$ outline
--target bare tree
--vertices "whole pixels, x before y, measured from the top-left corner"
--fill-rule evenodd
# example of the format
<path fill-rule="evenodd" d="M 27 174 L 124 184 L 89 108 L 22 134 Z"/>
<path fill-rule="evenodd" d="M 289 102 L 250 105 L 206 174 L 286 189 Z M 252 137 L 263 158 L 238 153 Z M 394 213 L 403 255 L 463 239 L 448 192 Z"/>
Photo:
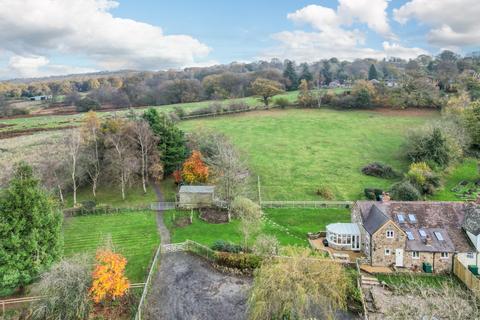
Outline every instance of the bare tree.
<path fill-rule="evenodd" d="M 79 184 L 79 161 L 81 145 L 81 136 L 78 130 L 73 129 L 73 130 L 68 131 L 64 138 L 64 144 L 68 160 L 67 164 L 72 184 L 73 198 L 73 205 L 76 206 L 77 202 L 77 191 Z"/>
<path fill-rule="evenodd" d="M 68 156 L 63 149 L 55 148 L 46 148 L 46 150 L 40 155 L 41 161 L 36 167 L 41 177 L 42 183 L 47 189 L 57 191 L 61 202 L 64 203 L 64 191 L 69 183 L 70 177 L 69 168 L 68 164 L 69 160 Z"/>
<path fill-rule="evenodd" d="M 100 122 L 95 112 L 91 111 L 87 113 L 84 119 L 84 123 L 82 127 L 83 149 L 82 155 L 84 158 L 84 168 L 91 182 L 93 196 L 96 197 L 96 191 L 101 173 L 100 152 L 101 145 L 100 140 Z"/>
<path fill-rule="evenodd" d="M 238 196 L 240 197 L 236 197 L 231 206 L 231 211 L 235 217 L 240 219 L 239 229 L 243 236 L 244 244 L 244 248 L 248 248 L 248 244 L 252 237 L 256 235 L 263 227 L 261 218 L 262 218 L 263 213 L 259 205 L 247 198 L 242 197 Z"/>
<path fill-rule="evenodd" d="M 137 167 L 138 167 L 138 162 L 135 156 L 135 150 L 132 145 L 130 139 L 127 138 L 126 133 L 126 125 L 125 121 L 118 119 L 109 120 L 108 128 L 105 139 L 106 143 L 109 148 L 106 153 L 106 158 L 110 164 L 110 168 L 113 174 L 117 176 L 121 186 L 122 199 L 125 200 L 125 189 Z"/>
<path fill-rule="evenodd" d="M 135 120 L 129 125 L 128 129 L 128 136 L 132 143 L 137 147 L 140 154 L 140 160 L 142 184 L 143 190 L 145 194 L 147 192 L 146 185 L 148 178 L 150 165 L 150 161 L 155 159 L 155 157 L 152 157 L 152 153 L 156 152 L 156 146 L 158 142 L 158 138 L 154 135 L 149 125 L 146 121 L 142 119 L 143 120 Z"/>

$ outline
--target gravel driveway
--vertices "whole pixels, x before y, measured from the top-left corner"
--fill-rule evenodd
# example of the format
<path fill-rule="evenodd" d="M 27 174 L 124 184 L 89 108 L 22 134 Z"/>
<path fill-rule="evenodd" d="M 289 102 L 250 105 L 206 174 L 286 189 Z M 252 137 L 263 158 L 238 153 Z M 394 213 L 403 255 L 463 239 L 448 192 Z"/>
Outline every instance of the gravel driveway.
<path fill-rule="evenodd" d="M 196 256 L 182 252 L 162 254 L 161 267 L 153 282 L 152 287 L 147 298 L 145 317 L 151 320 L 155 319 L 162 320 L 222 320 L 226 319 L 233 320 L 246 319 L 246 301 L 252 281 L 248 278 L 231 276 L 221 273 L 212 268 L 208 262 Z"/>

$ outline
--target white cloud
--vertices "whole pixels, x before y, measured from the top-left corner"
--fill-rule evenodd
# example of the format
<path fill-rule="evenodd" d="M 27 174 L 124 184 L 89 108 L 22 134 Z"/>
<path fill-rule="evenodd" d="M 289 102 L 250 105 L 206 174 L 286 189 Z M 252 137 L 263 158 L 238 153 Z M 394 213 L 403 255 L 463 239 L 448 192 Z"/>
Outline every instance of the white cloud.
<path fill-rule="evenodd" d="M 97 67 L 104 69 L 136 68 L 141 69 L 159 69 L 173 67 L 181 67 L 201 62 L 209 54 L 210 48 L 193 37 L 186 35 L 165 35 L 160 27 L 129 19 L 119 18 L 112 15 L 109 11 L 117 6 L 119 2 L 106 0 L 84 0 L 80 1 L 54 0 L 0 0 L 0 42 L 4 50 L 23 57 L 47 56 L 51 53 L 71 54 L 80 55 L 96 62 Z M 28 58 L 31 63 L 41 63 L 42 59 Z"/>
<path fill-rule="evenodd" d="M 338 14 L 345 23 L 351 23 L 356 21 L 367 24 L 369 28 L 382 35 L 390 37 L 393 37 L 389 26 L 387 13 L 386 10 L 388 6 L 388 0 L 339 0 Z"/>
<path fill-rule="evenodd" d="M 280 43 L 276 48 L 271 48 L 261 57 L 266 59 L 275 57 L 284 58 L 293 58 L 300 61 L 315 61 L 321 59 L 335 57 L 346 60 L 353 60 L 357 58 L 375 58 L 380 59 L 386 57 L 412 58 L 422 54 L 428 54 L 425 50 L 418 48 L 408 48 L 397 43 L 383 42 L 383 50 L 379 50 L 363 47 L 365 43 L 365 34 L 359 30 L 348 28 L 355 22 L 365 23 L 371 29 L 380 34 L 386 39 L 391 40 L 395 38 L 389 27 L 386 10 L 388 3 L 383 0 L 339 0 L 339 5 L 336 10 L 318 5 L 309 5 L 286 16 L 298 25 L 305 24 L 309 25 L 314 29 L 313 33 L 300 30 L 292 31 L 285 31 L 274 34 L 272 37 Z"/>
<path fill-rule="evenodd" d="M 49 59 L 43 56 L 25 56 L 15 55 L 10 58 L 6 69 L 0 71 L 0 78 L 11 77 L 19 78 L 26 77 L 41 77 L 57 75 L 92 72 L 98 71 L 92 68 L 86 68 L 55 64 L 50 63 Z"/>
<path fill-rule="evenodd" d="M 444 0 L 440 1 L 422 0 L 412 0 L 402 6 L 398 9 L 394 9 L 394 19 L 403 24 L 414 18 L 419 22 L 432 27 L 427 35 L 427 40 L 434 45 L 447 47 L 452 46 L 457 46 L 479 45 L 480 43 L 480 8 L 480 1 L 476 0 Z"/>

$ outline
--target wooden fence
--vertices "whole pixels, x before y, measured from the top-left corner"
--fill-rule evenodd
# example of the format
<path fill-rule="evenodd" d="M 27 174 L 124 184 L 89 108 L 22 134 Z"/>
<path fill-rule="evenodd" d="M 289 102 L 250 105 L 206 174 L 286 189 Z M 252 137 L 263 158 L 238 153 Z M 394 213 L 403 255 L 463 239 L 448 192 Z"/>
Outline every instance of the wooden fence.
<path fill-rule="evenodd" d="M 159 211 L 162 210 L 167 210 L 176 209 L 176 202 L 156 202 L 150 204 L 150 209 L 153 210 Z"/>
<path fill-rule="evenodd" d="M 264 208 L 349 208 L 353 205 L 353 201 L 261 201 L 261 207 Z"/>
<path fill-rule="evenodd" d="M 469 270 L 467 266 L 463 265 L 456 255 L 454 261 L 454 274 L 473 292 L 479 299 L 480 297 L 480 279 L 476 276 Z"/>
<path fill-rule="evenodd" d="M 136 314 L 134 319 L 137 320 L 141 320 L 142 318 L 142 313 L 145 302 L 146 296 L 151 286 L 152 278 L 154 273 L 158 270 L 160 253 L 161 253 L 161 245 L 159 245 L 157 249 L 152 263 L 144 286 L 143 287 L 143 291 L 138 305 Z"/>

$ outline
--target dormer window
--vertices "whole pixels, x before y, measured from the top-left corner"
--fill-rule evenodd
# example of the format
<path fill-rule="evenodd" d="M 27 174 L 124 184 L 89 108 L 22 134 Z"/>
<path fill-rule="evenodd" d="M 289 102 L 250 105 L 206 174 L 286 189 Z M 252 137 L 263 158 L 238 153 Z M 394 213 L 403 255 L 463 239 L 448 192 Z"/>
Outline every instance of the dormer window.
<path fill-rule="evenodd" d="M 386 233 L 386 238 L 394 238 L 394 231 L 392 230 L 387 230 Z"/>

